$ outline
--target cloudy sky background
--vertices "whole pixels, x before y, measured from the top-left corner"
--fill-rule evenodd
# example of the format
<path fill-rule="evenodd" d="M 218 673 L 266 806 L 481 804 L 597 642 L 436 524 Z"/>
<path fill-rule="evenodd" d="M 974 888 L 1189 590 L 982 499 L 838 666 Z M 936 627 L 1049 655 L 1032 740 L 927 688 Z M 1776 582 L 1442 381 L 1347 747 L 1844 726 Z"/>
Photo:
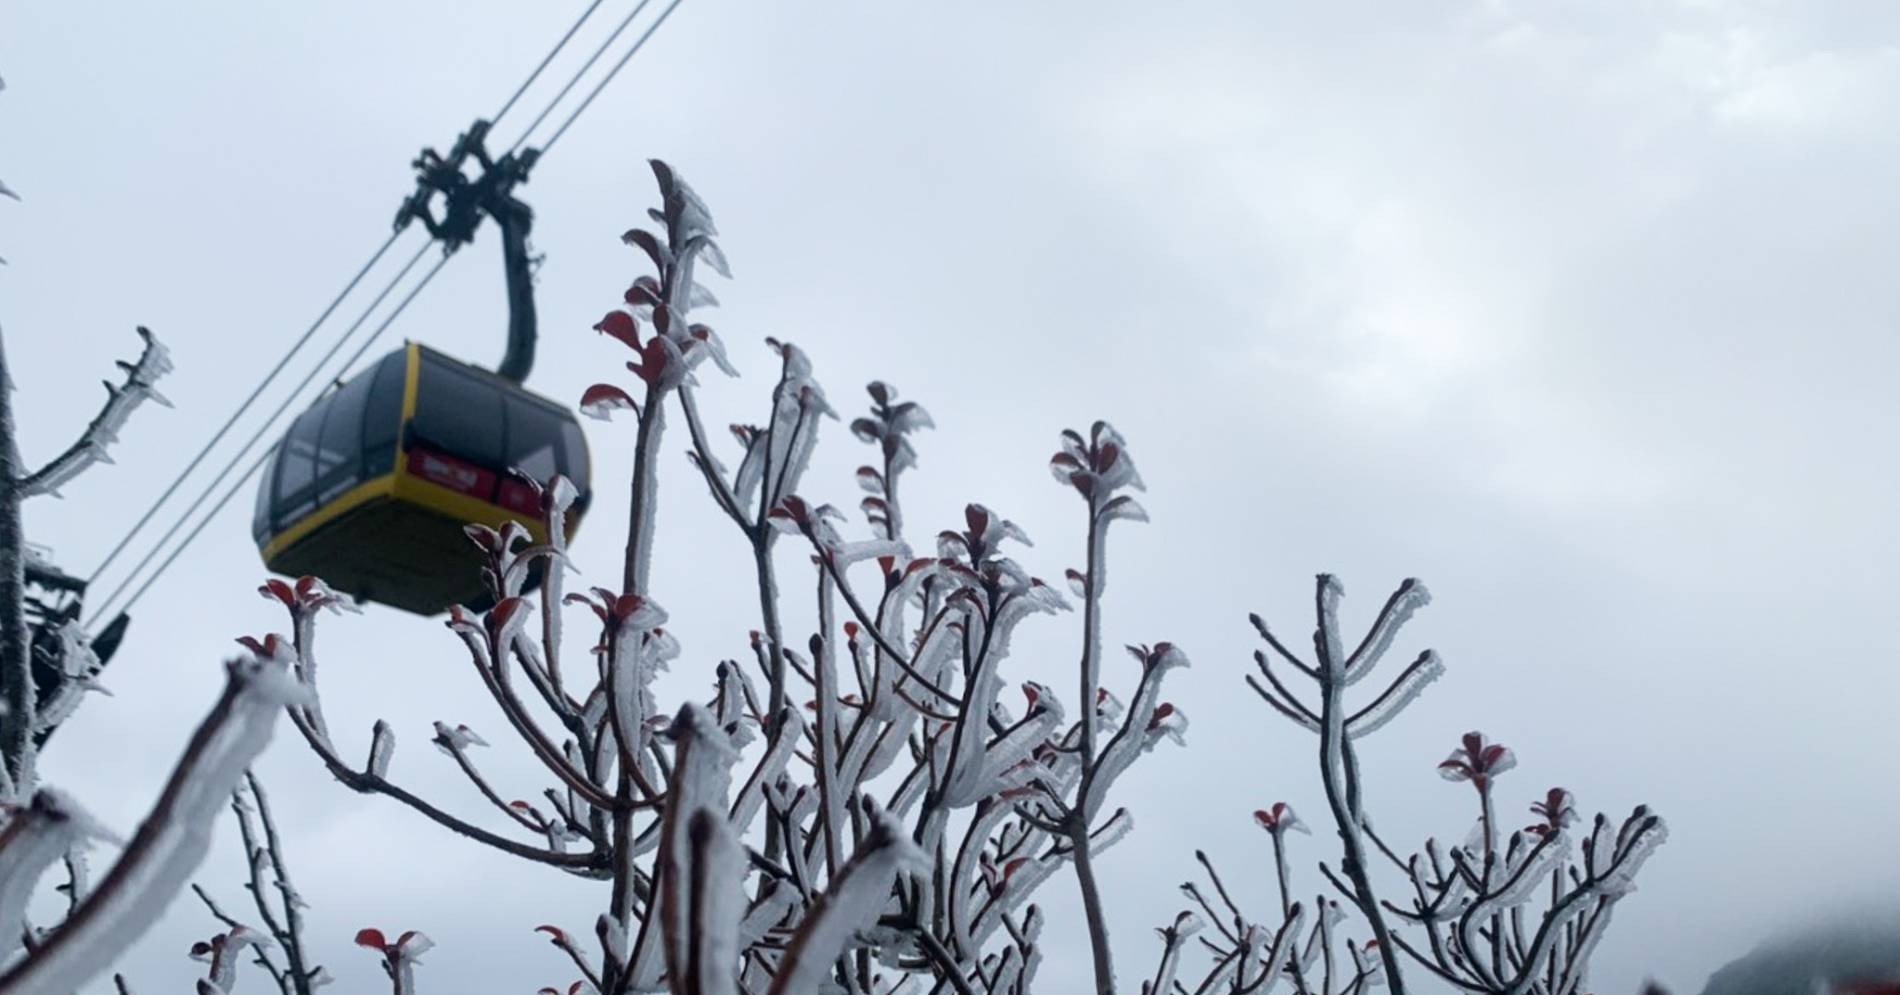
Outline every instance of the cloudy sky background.
<path fill-rule="evenodd" d="M 1278 798 L 1320 813 L 1311 742 L 1245 691 L 1252 609 L 1303 635 L 1315 571 L 1341 574 L 1355 626 L 1403 576 L 1421 576 L 1437 595 L 1399 649 L 1438 648 L 1451 669 L 1417 707 L 1365 746 L 1371 809 L 1393 839 L 1463 835 L 1469 800 L 1432 771 L 1460 732 L 1479 727 L 1520 753 L 1503 791 L 1518 806 L 1561 783 L 1591 810 L 1654 804 L 1673 829 L 1601 948 L 1595 990 L 1630 993 L 1650 973 L 1683 990 L 1779 927 L 1896 894 L 1895 581 L 1896 259 L 1900 7 L 1863 2 L 959 4 L 758 4 L 689 0 L 533 176 L 543 348 L 531 386 L 563 400 L 619 371 L 618 347 L 588 331 L 642 262 L 616 238 L 655 198 L 646 156 L 673 161 L 711 203 L 736 273 L 712 316 L 746 375 L 705 392 L 712 421 L 758 421 L 771 374 L 764 335 L 804 346 L 839 408 L 857 409 L 865 380 L 884 377 L 937 416 L 907 495 L 917 543 L 979 499 L 1020 522 L 1038 544 L 1022 558 L 1045 577 L 1081 561 L 1080 507 L 1042 469 L 1059 429 L 1104 416 L 1123 430 L 1148 482 L 1152 522 L 1115 537 L 1109 639 L 1180 642 L 1195 661 L 1169 694 L 1194 719 L 1187 751 L 1163 747 L 1119 785 L 1138 832 L 1104 859 L 1123 977 L 1133 986 L 1202 846 L 1264 912 L 1271 860 L 1247 813 Z M 85 573 L 383 237 L 416 153 L 497 108 L 582 4 L 14 4 L 0 29 L 0 174 L 26 201 L 0 204 L 1 309 L 28 458 L 46 458 L 93 412 L 101 379 L 147 323 L 174 349 L 176 410 L 143 410 L 109 466 L 29 509 L 29 532 Z M 429 990 L 526 991 L 572 978 L 534 924 L 587 928 L 605 893 L 458 841 L 390 801 L 349 795 L 287 738 L 265 760 L 320 957 L 351 992 L 382 984 L 372 956 L 347 945 L 356 927 L 422 928 L 439 942 L 422 977 Z M 146 599 L 108 685 L 55 740 L 46 773 L 129 831 L 217 686 L 232 636 L 283 626 L 259 598 L 246 492 Z M 326 709 L 352 755 L 378 716 L 397 726 L 396 779 L 471 815 L 482 804 L 427 742 L 434 718 L 502 731 L 452 638 L 435 622 L 374 610 L 325 623 Z M 666 699 L 701 693 L 716 659 L 742 654 L 754 618 L 744 547 L 670 453 L 655 584 L 686 646 Z M 487 234 L 452 263 L 371 355 L 411 336 L 484 363 L 499 357 L 505 314 L 495 240 Z M 632 426 L 588 423 L 602 492 L 576 552 L 588 580 L 615 576 Z M 213 923 L 184 900 L 122 965 L 145 991 L 187 985 L 183 949 Z M 1007 676 L 1069 685 L 1078 619 L 1036 621 Z M 806 491 L 853 504 L 862 447 L 833 425 Z M 1087 971 L 1079 922 L 1058 920 L 1042 989 L 1079 991 Z M 511 796 L 539 793 L 523 750 L 483 758 Z M 241 906 L 228 826 L 203 880 Z M 1066 877 L 1044 891 L 1058 917 L 1075 906 Z M 1295 856 L 1332 858 L 1317 837 Z"/>

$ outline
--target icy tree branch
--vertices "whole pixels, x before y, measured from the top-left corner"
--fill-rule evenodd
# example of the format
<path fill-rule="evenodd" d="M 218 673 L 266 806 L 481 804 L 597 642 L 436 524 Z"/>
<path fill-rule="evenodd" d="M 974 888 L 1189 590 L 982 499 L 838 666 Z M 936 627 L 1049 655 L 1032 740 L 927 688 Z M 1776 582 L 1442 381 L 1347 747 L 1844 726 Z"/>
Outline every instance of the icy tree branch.
<path fill-rule="evenodd" d="M 125 376 L 121 384 L 106 383 L 107 399 L 101 410 L 84 431 L 66 450 L 39 469 L 25 476 L 20 483 L 22 498 L 53 492 L 96 462 L 110 462 L 107 451 L 138 406 L 148 399 L 168 408 L 171 404 L 154 389 L 154 383 L 173 368 L 167 350 L 146 327 L 139 326 L 137 332 L 145 344 L 137 362 L 118 364 Z"/>
<path fill-rule="evenodd" d="M 1574 860 L 1567 827 L 1577 818 L 1569 791 L 1554 787 L 1529 808 L 1535 822 L 1515 833 L 1500 829 L 1494 790 L 1500 776 L 1516 766 L 1511 750 L 1472 731 L 1436 769 L 1445 779 L 1473 786 L 1479 825 L 1464 843 L 1446 848 L 1428 839 L 1421 853 L 1404 858 L 1375 831 L 1367 814 L 1353 741 L 1380 728 L 1413 701 L 1444 669 L 1435 652 L 1424 650 L 1365 705 L 1349 708 L 1343 691 L 1370 673 L 1410 616 L 1430 599 L 1423 585 L 1409 579 L 1395 591 L 1350 656 L 1344 652 L 1337 618 L 1342 589 L 1330 575 L 1319 576 L 1315 594 L 1315 661 L 1311 666 L 1290 652 L 1257 614 L 1250 619 L 1271 651 L 1254 654 L 1260 679 L 1248 674 L 1248 684 L 1281 715 L 1321 737 L 1321 783 L 1343 852 L 1338 871 L 1322 862 L 1318 869 L 1373 935 L 1364 943 L 1341 936 L 1348 918 L 1336 902 L 1320 896 L 1317 921 L 1282 966 L 1250 976 L 1247 963 L 1262 946 L 1262 925 L 1249 921 L 1233 903 L 1205 857 L 1202 862 L 1232 916 L 1228 927 L 1191 883 L 1183 888 L 1217 922 L 1224 942 L 1205 942 L 1216 961 L 1198 990 L 1269 991 L 1278 980 L 1290 980 L 1297 995 L 1356 995 L 1375 985 L 1404 993 L 1399 955 L 1459 991 L 1489 995 L 1577 995 L 1587 976 L 1588 961 L 1616 903 L 1631 890 L 1634 874 L 1667 833 L 1660 819 L 1640 807 L 1618 827 L 1598 815 Z M 1253 815 L 1270 836 L 1282 921 L 1271 950 L 1304 927 L 1294 926 L 1300 906 L 1292 901 L 1285 836 L 1306 830 L 1287 805 L 1280 802 Z M 1410 906 L 1377 897 L 1368 864 L 1368 841 L 1411 890 Z M 1274 657 L 1289 664 L 1318 686 L 1319 705 L 1310 707 L 1275 672 Z M 1391 923 L 1423 935 L 1415 940 Z"/>
<path fill-rule="evenodd" d="M 95 890 L 30 954 L 0 976 L 0 995 L 77 990 L 112 963 L 121 951 L 151 926 L 202 861 L 209 847 L 213 820 L 251 762 L 268 743 L 278 710 L 302 702 L 308 694 L 279 662 L 255 657 L 228 662 L 225 691 L 192 738 L 150 813 Z M 69 810 L 61 818 L 79 818 Z"/>
<path fill-rule="evenodd" d="M 273 978 L 283 995 L 311 995 L 312 989 L 329 981 L 324 968 L 309 964 L 303 934 L 303 901 L 289 878 L 282 841 L 262 784 L 252 772 L 246 770 L 242 786 L 231 795 L 229 807 L 238 826 L 247 868 L 247 891 L 271 941 L 283 951 L 287 964 L 281 970 L 271 959 L 264 944 L 254 945 L 254 960 Z M 191 886 L 216 919 L 235 930 L 249 927 L 221 911 L 207 892 L 195 884 Z M 272 891 L 281 910 L 272 906 Z"/>

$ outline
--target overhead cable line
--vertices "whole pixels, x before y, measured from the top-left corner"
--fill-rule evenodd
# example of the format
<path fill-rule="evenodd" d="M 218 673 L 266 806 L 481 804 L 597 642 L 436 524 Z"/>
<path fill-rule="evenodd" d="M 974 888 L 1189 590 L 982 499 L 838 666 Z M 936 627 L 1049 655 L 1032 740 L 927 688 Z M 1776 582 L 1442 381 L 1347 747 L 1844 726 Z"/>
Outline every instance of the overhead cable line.
<path fill-rule="evenodd" d="M 637 53 L 683 0 L 673 0 L 588 95 L 539 150 L 545 155 L 602 91 Z M 649 0 L 642 0 L 640 7 L 644 7 Z"/>
<path fill-rule="evenodd" d="M 520 85 L 491 120 L 491 123 L 498 123 L 513 107 L 533 83 L 578 31 L 604 0 L 593 0 L 554 46 Z"/>
<path fill-rule="evenodd" d="M 108 617 L 107 609 L 175 535 L 224 480 L 232 470 L 269 430 L 317 376 L 433 246 L 433 242 L 425 242 L 376 296 L 370 304 L 330 347 L 234 455 L 113 590 L 93 611 L 93 621 Z"/>
<path fill-rule="evenodd" d="M 87 578 L 87 584 L 94 582 L 117 558 L 146 526 L 165 503 L 171 499 L 185 481 L 309 341 L 323 324 L 398 239 L 400 232 L 393 232 L 305 330 L 264 378 L 232 413 L 198 452 L 108 553 Z"/>
<path fill-rule="evenodd" d="M 519 135 L 508 151 L 513 152 L 519 149 L 601 57 L 649 4 L 651 0 L 640 0 L 632 9 L 615 27 L 541 111 Z"/>
<path fill-rule="evenodd" d="M 197 537 L 219 514 L 269 459 L 272 450 L 266 449 L 224 493 L 192 530 L 124 604 L 119 611 L 128 612 Z M 395 308 L 345 362 L 342 369 L 347 370 L 356 363 L 402 313 L 428 283 L 446 266 L 449 256 L 443 255 L 399 302 Z M 420 253 L 411 262 L 411 266 L 422 257 Z"/>

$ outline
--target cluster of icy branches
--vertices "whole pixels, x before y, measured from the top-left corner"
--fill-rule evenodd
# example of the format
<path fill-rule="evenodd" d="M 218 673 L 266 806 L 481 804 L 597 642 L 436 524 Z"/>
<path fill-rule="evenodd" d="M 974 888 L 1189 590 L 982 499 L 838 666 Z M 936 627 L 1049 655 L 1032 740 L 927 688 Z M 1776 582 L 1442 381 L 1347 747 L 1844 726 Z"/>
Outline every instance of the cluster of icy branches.
<path fill-rule="evenodd" d="M 5 634 L 0 640 L 0 799 L 21 801 L 31 794 L 36 778 L 38 744 L 72 713 L 86 691 L 99 689 L 96 679 L 102 666 L 75 618 L 65 622 L 51 640 L 36 648 L 25 617 L 25 568 L 37 553 L 27 542 L 20 519 L 22 502 L 32 497 L 57 494 L 59 487 L 96 463 L 111 461 L 106 451 L 137 407 L 147 400 L 169 406 L 153 385 L 172 368 L 167 351 L 146 328 L 139 327 L 143 348 L 137 361 L 118 363 L 124 379 L 119 383 L 106 382 L 107 400 L 85 430 L 58 455 L 36 469 L 27 469 L 19 456 L 11 407 L 11 372 L 4 355 L 0 355 L 0 450 L 0 628 Z M 35 670 L 51 678 L 36 681 Z"/>
<path fill-rule="evenodd" d="M 1407 579 L 1387 601 L 1367 635 L 1348 653 L 1341 637 L 1337 611 L 1342 590 L 1336 579 L 1322 574 L 1315 593 L 1318 621 L 1311 663 L 1294 654 L 1257 615 L 1251 621 L 1268 648 L 1254 654 L 1259 676 L 1247 682 L 1277 713 L 1319 736 L 1321 783 L 1342 849 L 1337 871 L 1323 862 L 1318 869 L 1337 899 L 1322 891 L 1310 905 L 1293 899 L 1287 852 L 1287 833 L 1308 831 L 1289 806 L 1279 802 L 1253 815 L 1271 841 L 1280 907 L 1263 919 L 1244 915 L 1206 854 L 1197 853 L 1219 905 L 1194 882 L 1182 887 L 1201 912 L 1184 912 L 1162 931 L 1164 957 L 1143 995 L 1270 992 L 1284 988 L 1301 995 L 1360 995 L 1373 986 L 1404 992 L 1404 965 L 1411 962 L 1458 991 L 1494 995 L 1576 995 L 1584 990 L 1590 958 L 1619 900 L 1634 889 L 1633 877 L 1667 833 L 1661 818 L 1640 806 L 1618 825 L 1599 813 L 1579 841 L 1571 837 L 1577 816 L 1570 792 L 1554 787 L 1529 808 L 1536 821 L 1505 836 L 1492 797 L 1497 779 L 1516 764 L 1511 750 L 1471 731 L 1437 768 L 1443 777 L 1473 786 L 1480 814 L 1463 842 L 1447 846 L 1428 838 L 1422 851 L 1403 858 L 1376 833 L 1365 804 L 1355 741 L 1391 720 L 1443 671 L 1437 655 L 1426 649 L 1363 706 L 1353 708 L 1344 692 L 1373 671 L 1405 622 L 1430 599 L 1422 583 Z M 1192 988 L 1177 977 L 1191 937 L 1212 958 Z M 1373 871 L 1388 864 L 1399 883 L 1400 902 L 1379 897 Z M 1294 692 L 1285 680 L 1288 667 L 1318 688 L 1317 704 Z M 1349 911 L 1359 920 L 1360 937 L 1346 936 Z"/>
<path fill-rule="evenodd" d="M 107 385 L 108 401 L 79 439 L 39 470 L 25 470 L 17 452 L 11 404 L 11 373 L 0 351 L 0 994 L 72 992 L 103 971 L 162 914 L 206 855 L 214 821 L 252 760 L 264 749 L 280 711 L 307 693 L 285 667 L 251 657 L 230 660 L 224 690 L 192 737 L 147 816 L 129 840 L 119 841 L 64 792 L 38 784 L 38 744 L 96 684 L 99 663 L 75 621 L 66 622 L 56 638 L 35 645 L 25 619 L 25 568 L 30 551 L 21 528 L 21 503 L 47 493 L 105 456 L 105 450 L 140 401 L 158 398 L 152 384 L 170 368 L 165 351 L 145 329 L 139 330 L 146 343 L 138 361 L 123 364 L 124 382 Z M 64 869 L 65 918 L 49 927 L 38 928 L 27 919 L 28 904 L 56 864 Z M 86 851 L 101 839 L 120 844 L 119 856 L 95 882 L 90 874 Z M 53 679 L 36 683 L 36 671 Z"/>
<path fill-rule="evenodd" d="M 330 772 L 354 791 L 386 795 L 478 844 L 606 884 L 602 909 L 592 919 L 540 927 L 568 962 L 559 992 L 891 993 L 901 991 L 1028 992 L 1042 955 L 1036 890 L 1073 865 L 1086 903 L 1104 988 L 1113 980 L 1091 860 L 1130 831 L 1130 815 L 1107 804 L 1115 779 L 1163 738 L 1180 738 L 1186 717 L 1160 697 L 1164 675 L 1187 661 L 1170 643 L 1131 648 L 1136 664 L 1121 695 L 1103 686 L 1101 602 L 1107 534 L 1117 521 L 1146 519 L 1129 492 L 1142 486 L 1120 436 L 1106 424 L 1062 434 L 1049 468 L 1076 495 L 1089 561 L 1066 575 L 1081 616 L 1078 669 L 1069 708 L 1050 687 L 1024 683 L 1019 707 L 1007 703 L 1012 634 L 1029 618 L 1071 610 L 1070 600 L 1011 557 L 1028 540 L 1010 520 L 976 504 L 921 557 L 905 542 L 899 484 L 915 463 L 914 434 L 932 423 L 923 409 L 880 382 L 870 385 L 871 410 L 849 426 L 877 455 L 857 473 L 866 525 L 856 537 L 840 511 L 799 495 L 821 423 L 836 416 L 797 346 L 768 339 L 779 368 L 762 424 L 732 426 L 741 456 L 731 470 L 714 453 L 695 398 L 695 370 L 707 360 L 730 373 L 719 337 L 688 314 L 714 300 L 693 278 L 698 265 L 725 274 L 708 210 L 670 168 L 655 162 L 663 206 L 649 213 L 657 227 L 624 235 L 652 264 L 596 328 L 630 350 L 636 390 L 602 383 L 581 399 L 588 414 L 632 413 L 637 423 L 623 586 L 570 594 L 563 583 L 572 485 L 557 477 L 540 487 L 548 541 L 534 545 L 523 527 L 470 528 L 495 606 L 480 615 L 456 608 L 447 623 L 517 741 L 539 761 L 548 782 L 540 801 L 508 800 L 483 776 L 475 752 L 487 742 L 461 722 L 436 724 L 433 741 L 491 811 L 486 820 L 454 814 L 393 780 L 394 733 L 378 722 L 363 764 L 345 758 L 317 702 L 315 620 L 342 602 L 315 579 L 264 586 L 288 610 L 291 634 L 250 641 L 257 658 L 292 668 L 310 695 L 289 709 L 293 723 Z M 756 629 L 733 633 L 745 662 L 689 653 L 666 627 L 665 591 L 650 582 L 664 427 L 669 408 L 685 422 L 688 455 L 716 505 L 753 556 Z M 772 550 L 783 540 L 808 549 L 812 573 L 795 588 L 816 605 L 816 631 L 789 635 Z M 659 671 L 696 655 L 707 680 L 706 698 L 663 707 L 653 690 Z M 591 658 L 564 659 L 560 632 L 577 605 L 599 626 Z M 397 993 L 409 991 L 410 951 L 375 934 Z"/>
<path fill-rule="evenodd" d="M 975 503 L 920 556 L 907 544 L 900 490 L 930 416 L 884 383 L 869 384 L 870 408 L 849 430 L 876 453 L 857 473 L 864 526 L 800 493 L 821 424 L 836 416 L 797 346 L 768 338 L 779 368 L 761 424 L 735 424 L 736 469 L 718 459 L 700 416 L 694 372 L 706 361 L 733 374 L 718 335 L 689 316 L 715 299 L 693 276 L 698 265 L 727 275 L 708 209 L 670 167 L 654 162 L 663 205 L 623 238 L 653 265 L 595 327 L 631 352 L 635 389 L 604 382 L 584 392 L 583 412 L 634 416 L 631 507 L 620 587 L 567 591 L 567 531 L 578 494 L 564 478 L 535 482 L 546 533 L 470 526 L 493 608 L 452 611 L 447 625 L 515 739 L 546 777 L 538 801 L 506 798 L 476 761 L 487 741 L 463 722 L 435 722 L 432 742 L 465 780 L 478 815 L 457 814 L 394 780 L 395 732 L 377 721 L 361 765 L 344 756 L 317 696 L 316 621 L 351 605 L 314 577 L 259 588 L 286 610 L 290 634 L 253 638 L 142 825 L 95 886 L 86 874 L 85 845 L 108 835 L 56 789 L 35 788 L 35 736 L 64 716 L 99 671 L 76 628 L 60 641 L 59 682 L 50 698 L 35 696 L 24 620 L 19 505 L 91 464 L 169 363 L 152 339 L 81 440 L 39 471 L 20 470 L 5 389 L 0 385 L 0 754 L 0 994 L 72 991 L 105 969 L 169 905 L 206 854 L 212 820 L 228 805 L 238 821 L 258 929 L 197 892 L 222 929 L 191 952 L 206 964 L 198 995 L 231 993 L 247 957 L 286 995 L 306 995 L 329 979 L 304 948 L 300 901 L 262 787 L 246 774 L 282 709 L 326 769 L 352 791 L 388 797 L 475 844 L 603 884 L 593 918 L 538 926 L 562 957 L 542 995 L 1027 994 L 1044 956 L 1038 889 L 1072 871 L 1082 899 L 1097 995 L 1116 991 L 1116 969 L 1093 861 L 1133 827 L 1108 797 L 1119 776 L 1163 739 L 1181 740 L 1187 718 L 1161 695 L 1166 674 L 1188 661 L 1171 642 L 1131 646 L 1120 695 L 1105 686 L 1103 595 L 1108 534 L 1116 522 L 1147 519 L 1130 492 L 1143 487 L 1122 438 L 1105 423 L 1061 434 L 1048 469 L 1075 496 L 1087 561 L 1066 572 L 1066 596 L 1012 558 L 1029 541 L 1006 517 Z M 1562 788 L 1545 793 L 1524 830 L 1502 833 L 1492 794 L 1511 752 L 1471 732 L 1439 771 L 1476 789 L 1478 824 L 1462 842 L 1402 857 L 1372 829 L 1354 744 L 1401 712 L 1443 669 L 1426 650 L 1361 705 L 1346 701 L 1429 595 L 1407 580 L 1350 652 L 1338 629 L 1339 584 L 1319 577 L 1313 659 L 1294 654 L 1259 618 L 1256 691 L 1276 712 L 1319 737 L 1320 781 L 1342 849 L 1312 904 L 1293 900 L 1286 836 L 1302 824 L 1284 803 L 1255 813 L 1272 844 L 1279 908 L 1261 919 L 1244 914 L 1206 854 L 1197 854 L 1212 890 L 1183 886 L 1196 907 L 1162 929 L 1163 954 L 1143 994 L 1404 992 L 1407 964 L 1463 991 L 1490 995 L 1577 995 L 1615 905 L 1666 831 L 1643 807 L 1618 824 L 1600 815 L 1573 841 L 1574 802 Z M 651 575 L 668 409 L 682 419 L 690 464 L 752 560 L 751 627 L 733 658 L 679 643 Z M 1080 603 L 1073 699 L 1031 680 L 1009 695 L 1012 635 L 1031 618 L 1074 610 Z M 395 995 L 411 995 L 427 935 L 364 928 L 355 941 L 378 956 Z M 26 922 L 27 903 L 54 863 L 66 867 L 67 918 L 48 930 Z M 679 660 L 703 660 L 704 697 L 662 705 L 655 678 Z M 591 655 L 567 659 L 562 628 L 579 611 L 596 627 Z M 810 575 L 783 585 L 773 552 L 784 541 L 809 554 Z M 816 608 L 812 632 L 786 632 L 785 586 Z M 1196 982 L 1183 979 L 1185 954 L 1198 949 L 1210 959 Z"/>

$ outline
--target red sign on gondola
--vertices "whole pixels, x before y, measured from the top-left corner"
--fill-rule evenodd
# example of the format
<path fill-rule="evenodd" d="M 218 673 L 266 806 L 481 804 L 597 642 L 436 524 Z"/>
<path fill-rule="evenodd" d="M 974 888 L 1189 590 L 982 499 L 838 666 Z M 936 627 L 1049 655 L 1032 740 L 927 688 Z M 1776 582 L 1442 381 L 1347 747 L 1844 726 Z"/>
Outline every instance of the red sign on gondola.
<path fill-rule="evenodd" d="M 496 479 L 495 474 L 478 466 L 431 449 L 415 447 L 407 455 L 407 469 L 412 475 L 447 488 L 456 492 L 486 501 L 492 500 Z"/>

